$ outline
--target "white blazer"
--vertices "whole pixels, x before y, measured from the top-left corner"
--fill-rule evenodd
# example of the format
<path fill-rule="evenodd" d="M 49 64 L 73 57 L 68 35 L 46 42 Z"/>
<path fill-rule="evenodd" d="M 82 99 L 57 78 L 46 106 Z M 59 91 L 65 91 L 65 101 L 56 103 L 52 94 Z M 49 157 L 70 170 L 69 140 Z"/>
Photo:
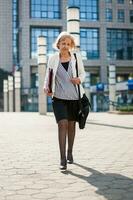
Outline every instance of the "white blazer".
<path fill-rule="evenodd" d="M 53 73 L 52 88 L 53 95 L 54 95 L 55 87 L 55 78 L 58 66 L 59 66 L 59 53 L 60 52 L 56 53 L 50 57 L 48 61 L 48 65 L 46 71 L 46 73 L 44 81 L 44 88 L 47 89 L 49 74 L 49 69 L 53 69 Z M 76 55 L 78 64 L 78 77 L 79 77 L 81 82 L 80 86 L 81 98 L 85 92 L 83 88 L 82 84 L 85 78 L 85 72 L 82 59 L 80 54 L 79 52 L 77 53 L 76 51 Z M 71 57 L 72 69 L 73 77 L 77 77 L 76 74 L 76 60 L 73 54 L 73 53 L 69 52 L 71 53 Z"/>

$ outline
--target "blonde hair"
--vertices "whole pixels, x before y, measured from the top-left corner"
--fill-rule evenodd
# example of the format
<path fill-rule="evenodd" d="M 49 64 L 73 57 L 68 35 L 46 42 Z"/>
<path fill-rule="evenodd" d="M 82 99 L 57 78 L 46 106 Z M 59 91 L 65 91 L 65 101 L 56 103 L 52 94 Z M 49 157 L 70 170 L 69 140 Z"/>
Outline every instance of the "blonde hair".
<path fill-rule="evenodd" d="M 53 48 L 57 50 L 59 50 L 59 45 L 60 41 L 65 40 L 63 39 L 69 38 L 71 41 L 71 49 L 75 49 L 76 47 L 75 41 L 73 36 L 67 32 L 61 32 L 58 36 L 54 44 L 53 43 Z"/>

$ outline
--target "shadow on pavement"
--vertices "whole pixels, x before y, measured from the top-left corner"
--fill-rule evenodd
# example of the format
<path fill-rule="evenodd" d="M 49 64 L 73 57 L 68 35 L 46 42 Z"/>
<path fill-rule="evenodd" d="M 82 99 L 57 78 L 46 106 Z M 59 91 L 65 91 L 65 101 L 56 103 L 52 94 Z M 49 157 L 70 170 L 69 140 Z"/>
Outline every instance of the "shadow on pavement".
<path fill-rule="evenodd" d="M 130 129 L 133 130 L 133 127 L 122 126 L 118 125 L 114 125 L 101 123 L 89 122 L 87 122 L 85 123 L 95 125 L 104 126 L 116 128 L 126 129 Z"/>
<path fill-rule="evenodd" d="M 80 167 L 85 170 L 89 172 L 89 176 L 85 176 L 71 171 L 67 171 L 67 174 L 69 174 L 76 177 L 88 182 L 90 184 L 96 187 L 96 193 L 103 196 L 108 200 L 133 200 L 133 179 L 130 178 L 122 175 L 121 174 L 111 173 L 102 173 L 96 170 L 82 165 L 77 163 L 73 163 L 77 166 Z"/>

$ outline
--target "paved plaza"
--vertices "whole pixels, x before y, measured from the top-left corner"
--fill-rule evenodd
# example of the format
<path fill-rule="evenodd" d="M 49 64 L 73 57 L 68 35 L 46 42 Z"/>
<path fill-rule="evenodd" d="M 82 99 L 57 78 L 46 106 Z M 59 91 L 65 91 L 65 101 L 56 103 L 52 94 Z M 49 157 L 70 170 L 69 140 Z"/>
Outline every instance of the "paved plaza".
<path fill-rule="evenodd" d="M 59 152 L 58 143 L 57 126 L 53 114 L 49 114 L 46 116 L 40 115 L 37 113 L 0 113 L 0 200 L 81 200 L 133 200 L 133 115 L 120 115 L 105 113 L 90 113 L 85 130 L 79 130 L 77 125 L 77 131 L 74 148 L 74 164 L 69 164 L 66 172 L 62 173 L 59 169 Z"/>

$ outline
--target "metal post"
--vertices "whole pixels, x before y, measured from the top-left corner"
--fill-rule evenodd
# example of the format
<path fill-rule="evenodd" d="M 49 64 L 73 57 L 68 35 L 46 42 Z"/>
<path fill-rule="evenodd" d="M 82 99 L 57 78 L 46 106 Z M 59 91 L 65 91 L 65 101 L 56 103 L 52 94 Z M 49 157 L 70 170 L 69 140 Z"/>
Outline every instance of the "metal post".
<path fill-rule="evenodd" d="M 110 111 L 114 111 L 115 109 L 115 107 L 111 104 L 114 104 L 112 103 L 116 101 L 116 69 L 115 65 L 109 65 L 109 96 L 110 104 L 109 109 Z"/>
<path fill-rule="evenodd" d="M 21 81 L 20 72 L 18 71 L 16 71 L 14 75 L 15 75 L 15 112 L 20 112 L 21 110 L 21 90 L 20 92 L 21 85 Z"/>
<path fill-rule="evenodd" d="M 47 61 L 46 52 L 46 38 L 42 36 L 40 36 L 40 38 L 39 36 L 37 40 L 38 48 L 38 70 L 39 86 L 39 113 L 42 114 L 46 115 L 47 113 L 47 97 L 43 90 L 44 80 L 45 75 L 46 71 L 46 65 Z"/>
<path fill-rule="evenodd" d="M 13 77 L 12 76 L 8 76 L 8 84 L 9 98 L 9 112 L 13 112 L 14 111 L 13 107 L 14 109 L 13 100 Z"/>
<path fill-rule="evenodd" d="M 9 81 L 5 80 L 4 79 L 3 84 L 4 98 L 4 112 L 8 112 L 8 82 Z"/>
<path fill-rule="evenodd" d="M 80 48 L 80 32 L 79 21 L 80 23 L 79 16 L 79 7 L 73 6 L 71 6 L 67 8 L 67 31 L 74 37 L 77 49 L 78 48 Z"/>

